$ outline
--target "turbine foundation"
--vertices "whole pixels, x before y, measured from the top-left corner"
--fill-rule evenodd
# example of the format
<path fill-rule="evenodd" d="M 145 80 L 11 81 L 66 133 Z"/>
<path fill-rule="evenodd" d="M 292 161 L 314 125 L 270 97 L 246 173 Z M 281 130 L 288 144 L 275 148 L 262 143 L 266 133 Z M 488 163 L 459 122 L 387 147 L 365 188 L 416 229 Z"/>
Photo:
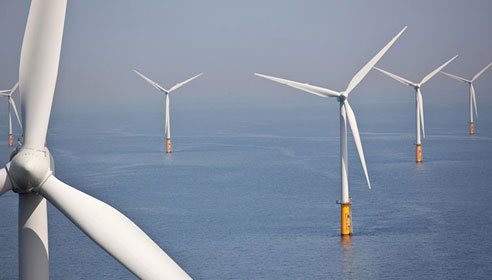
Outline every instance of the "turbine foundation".
<path fill-rule="evenodd" d="M 416 147 L 416 161 L 417 163 L 421 163 L 422 161 L 422 149 L 421 144 L 417 144 Z"/>
<path fill-rule="evenodd" d="M 167 138 L 166 145 L 166 151 L 167 153 L 171 153 L 171 139 L 169 138 Z"/>
<path fill-rule="evenodd" d="M 12 147 L 13 145 L 13 135 L 11 134 L 9 134 L 9 140 L 8 144 L 9 142 L 9 147 Z"/>
<path fill-rule="evenodd" d="M 469 133 L 470 135 L 474 135 L 474 124 L 475 123 L 471 122 L 469 124 Z"/>
<path fill-rule="evenodd" d="M 341 235 L 343 236 L 352 234 L 351 210 L 350 208 L 351 202 L 351 198 L 349 203 L 340 203 L 341 207 Z"/>

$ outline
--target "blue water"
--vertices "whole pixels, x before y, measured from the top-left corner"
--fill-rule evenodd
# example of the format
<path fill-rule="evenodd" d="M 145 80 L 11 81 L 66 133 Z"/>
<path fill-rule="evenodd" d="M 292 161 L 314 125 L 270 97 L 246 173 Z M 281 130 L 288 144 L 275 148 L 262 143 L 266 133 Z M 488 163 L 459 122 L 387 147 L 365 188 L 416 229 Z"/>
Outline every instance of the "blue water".
<path fill-rule="evenodd" d="M 340 197 L 338 107 L 335 101 L 308 97 L 304 103 L 289 102 L 290 95 L 284 105 L 274 104 L 219 104 L 212 108 L 178 104 L 172 110 L 173 154 L 164 155 L 163 112 L 158 105 L 136 109 L 124 104 L 111 109 L 93 108 L 91 112 L 54 110 L 47 143 L 55 159 L 57 177 L 75 187 L 112 205 L 127 215 L 145 231 L 186 271 L 195 279 L 484 279 L 492 276 L 492 184 L 492 101 L 479 103 L 480 117 L 476 122 L 476 136 L 467 135 L 467 105 L 457 102 L 444 105 L 430 99 L 425 109 L 427 135 L 423 143 L 424 164 L 415 165 L 414 126 L 414 103 L 408 102 L 389 104 L 361 103 L 354 96 L 352 106 L 357 116 L 373 190 L 368 191 L 353 141 L 349 135 L 349 181 L 353 207 L 354 236 L 344 241 L 339 235 L 339 206 L 334 202 Z M 52 279 L 134 279 L 133 275 L 90 240 L 55 208 L 49 204 L 49 242 Z M 10 192 L 0 197 L 0 279 L 17 279 L 17 195 Z M 5 134 L 0 139 L 0 157 L 5 164 L 9 152 Z M 6 131 L 2 121 L 0 131 Z"/>

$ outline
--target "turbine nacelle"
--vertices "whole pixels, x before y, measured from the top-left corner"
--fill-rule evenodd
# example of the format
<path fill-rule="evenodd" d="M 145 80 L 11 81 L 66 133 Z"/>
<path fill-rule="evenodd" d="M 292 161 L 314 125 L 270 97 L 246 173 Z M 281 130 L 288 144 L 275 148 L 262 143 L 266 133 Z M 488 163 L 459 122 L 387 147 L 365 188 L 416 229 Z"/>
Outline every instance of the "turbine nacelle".
<path fill-rule="evenodd" d="M 6 166 L 7 171 L 12 184 L 13 192 L 21 193 L 37 192 L 43 184 L 54 172 L 54 162 L 50 152 L 47 148 L 43 151 L 26 148 L 22 148 L 15 151 L 11 160 Z"/>
<path fill-rule="evenodd" d="M 345 100 L 349 99 L 347 98 L 349 97 L 345 95 L 345 92 L 341 92 L 340 94 L 341 95 L 337 97 L 338 102 L 342 103 L 346 101 Z"/>

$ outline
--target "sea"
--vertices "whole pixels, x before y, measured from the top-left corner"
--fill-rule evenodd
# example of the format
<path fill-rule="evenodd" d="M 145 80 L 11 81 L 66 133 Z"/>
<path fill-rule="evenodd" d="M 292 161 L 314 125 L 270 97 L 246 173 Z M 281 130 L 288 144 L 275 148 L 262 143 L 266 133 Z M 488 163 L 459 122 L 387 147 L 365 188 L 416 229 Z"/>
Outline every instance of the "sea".
<path fill-rule="evenodd" d="M 426 136 L 423 140 L 423 164 L 415 163 L 415 105 L 412 94 L 401 91 L 402 100 L 363 99 L 354 92 L 350 98 L 359 126 L 372 189 L 368 189 L 352 137 L 349 131 L 349 185 L 352 208 L 354 234 L 347 238 L 340 237 L 340 206 L 335 201 L 340 199 L 339 108 L 336 100 L 286 93 L 285 100 L 254 102 L 246 97 L 238 101 L 231 98 L 196 101 L 176 97 L 171 105 L 172 154 L 165 154 L 163 99 L 159 96 L 133 103 L 70 105 L 71 110 L 55 100 L 47 142 L 55 161 L 56 177 L 70 185 L 115 207 L 135 222 L 194 279 L 490 279 L 492 272 L 492 103 L 491 92 L 477 91 L 479 117 L 475 122 L 476 135 L 468 135 L 468 98 L 465 92 L 451 100 L 424 94 Z M 51 279 L 136 279 L 131 273 L 87 237 L 50 203 L 48 207 L 50 273 Z M 17 194 L 9 192 L 0 197 L 0 279 L 18 279 Z M 2 109 L 0 116 L 0 158 L 5 165 L 12 149 L 7 147 L 7 127 L 6 110 Z M 16 138 L 20 130 L 14 125 Z"/>

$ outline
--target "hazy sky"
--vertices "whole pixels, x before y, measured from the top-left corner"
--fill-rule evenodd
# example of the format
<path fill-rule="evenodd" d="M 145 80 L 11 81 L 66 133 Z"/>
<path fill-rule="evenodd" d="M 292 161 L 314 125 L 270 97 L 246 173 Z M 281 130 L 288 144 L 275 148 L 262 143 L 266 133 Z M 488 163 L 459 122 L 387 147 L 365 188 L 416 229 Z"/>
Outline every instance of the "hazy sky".
<path fill-rule="evenodd" d="M 255 102 L 272 102 L 276 97 L 293 98 L 293 90 L 253 76 L 253 71 L 315 84 L 337 90 L 343 90 L 353 75 L 406 24 L 409 28 L 377 65 L 417 82 L 429 72 L 456 54 L 461 55 L 446 70 L 470 78 L 492 59 L 491 17 L 492 1 L 394 1 L 284 1 L 203 1 L 69 0 L 65 28 L 60 69 L 54 105 L 68 108 L 90 102 L 97 96 L 103 104 L 119 103 L 140 104 L 156 100 L 152 88 L 131 71 L 135 68 L 166 87 L 204 71 L 203 76 L 181 89 L 184 100 L 201 100 L 210 97 L 209 102 Z M 17 81 L 20 50 L 30 2 L 25 0 L 2 0 L 0 6 L 0 86 L 7 89 Z M 409 89 L 373 70 L 356 90 L 358 103 L 391 95 L 393 91 L 413 93 Z M 423 88 L 424 95 L 432 89 L 466 91 L 466 87 L 446 77 L 439 76 Z M 492 71 L 488 71 L 477 83 L 478 98 L 483 98 L 485 89 L 492 89 Z"/>

